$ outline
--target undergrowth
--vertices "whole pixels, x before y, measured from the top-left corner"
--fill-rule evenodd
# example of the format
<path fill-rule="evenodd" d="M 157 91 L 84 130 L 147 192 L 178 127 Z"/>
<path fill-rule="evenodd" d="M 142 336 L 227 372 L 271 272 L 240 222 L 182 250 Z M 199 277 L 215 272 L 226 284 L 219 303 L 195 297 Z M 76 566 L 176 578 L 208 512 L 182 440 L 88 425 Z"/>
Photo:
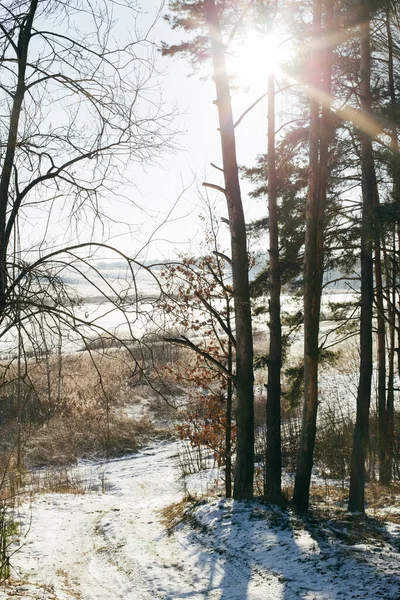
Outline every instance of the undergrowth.
<path fill-rule="evenodd" d="M 187 494 L 179 501 L 171 504 L 164 508 L 160 512 L 160 521 L 165 528 L 169 536 L 176 530 L 176 528 L 182 524 L 187 524 L 197 529 L 200 524 L 195 517 L 195 511 L 196 507 L 205 502 L 205 499 L 191 494 Z"/>

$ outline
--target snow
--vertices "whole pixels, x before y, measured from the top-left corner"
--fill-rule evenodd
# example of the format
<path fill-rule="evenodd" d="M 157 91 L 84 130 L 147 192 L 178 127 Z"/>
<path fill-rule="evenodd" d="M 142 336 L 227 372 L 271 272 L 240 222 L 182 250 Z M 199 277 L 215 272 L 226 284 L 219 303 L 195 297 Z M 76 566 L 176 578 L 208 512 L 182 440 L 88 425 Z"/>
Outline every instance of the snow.
<path fill-rule="evenodd" d="M 328 524 L 319 530 L 318 522 L 304 520 L 289 511 L 255 502 L 238 502 L 214 496 L 186 504 L 176 526 L 168 528 L 162 518 L 162 509 L 182 500 L 183 490 L 177 459 L 178 443 L 161 443 L 136 455 L 101 463 L 87 463 L 79 465 L 80 477 L 89 479 L 93 491 L 85 494 L 38 494 L 20 509 L 21 533 L 11 562 L 14 585 L 0 590 L 0 598 L 19 598 L 57 600 L 148 600 L 152 599 L 225 600 L 297 600 L 372 599 L 399 600 L 400 593 L 399 527 L 392 525 L 382 543 L 371 542 L 365 537 L 354 546 L 342 542 L 333 536 L 335 526 Z M 199 494 L 212 489 L 214 473 L 209 480 L 203 475 L 189 476 L 187 483 L 190 492 Z"/>

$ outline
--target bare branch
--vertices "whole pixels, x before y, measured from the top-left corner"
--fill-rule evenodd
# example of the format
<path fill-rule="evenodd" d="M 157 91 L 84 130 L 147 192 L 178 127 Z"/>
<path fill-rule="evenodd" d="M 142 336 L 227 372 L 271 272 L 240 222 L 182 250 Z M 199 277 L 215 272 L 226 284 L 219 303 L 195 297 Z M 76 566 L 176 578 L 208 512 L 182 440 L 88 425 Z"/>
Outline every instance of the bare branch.
<path fill-rule="evenodd" d="M 234 128 L 235 128 L 240 124 L 247 114 L 249 114 L 254 107 L 265 98 L 269 94 L 265 93 L 264 93 L 251 104 L 242 114 L 239 118 L 234 124 Z"/>
<path fill-rule="evenodd" d="M 204 183 L 202 184 L 204 187 L 216 190 L 226 195 L 226 190 L 220 186 L 218 185 L 206 182 L 202 182 Z"/>

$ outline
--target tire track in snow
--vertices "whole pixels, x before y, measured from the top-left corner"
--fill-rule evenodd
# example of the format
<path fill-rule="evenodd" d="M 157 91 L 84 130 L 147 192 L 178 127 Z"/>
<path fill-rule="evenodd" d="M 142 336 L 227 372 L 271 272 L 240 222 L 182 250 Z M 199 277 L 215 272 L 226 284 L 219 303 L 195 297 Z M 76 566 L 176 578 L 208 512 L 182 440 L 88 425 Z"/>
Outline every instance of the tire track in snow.
<path fill-rule="evenodd" d="M 210 589 L 208 576 L 197 562 L 197 551 L 169 537 L 159 520 L 159 509 L 181 499 L 182 495 L 178 482 L 175 466 L 176 445 L 161 446 L 154 453 L 149 452 L 103 464 L 98 468 L 109 491 L 105 494 L 67 495 L 43 495 L 33 503 L 31 509 L 31 524 L 26 543 L 14 558 L 20 576 L 53 587 L 58 600 L 168 600 L 182 595 L 190 595 L 191 600 L 219 598 L 220 594 L 217 589 Z"/>
<path fill-rule="evenodd" d="M 237 554 L 227 548 L 215 546 L 212 539 L 186 527 L 169 537 L 160 520 L 160 509 L 182 499 L 175 459 L 177 444 L 159 445 L 154 453 L 144 452 L 134 456 L 96 465 L 97 475 L 108 491 L 104 494 L 68 495 L 44 495 L 32 504 L 32 523 L 26 544 L 15 558 L 22 576 L 28 574 L 30 580 L 53 587 L 58 600 L 175 600 L 186 597 L 190 600 L 262 600 L 279 597 L 282 586 L 275 574 L 248 560 L 247 551 Z"/>
<path fill-rule="evenodd" d="M 139 581 L 127 580 L 123 573 L 117 570 L 110 562 L 100 546 L 96 529 L 100 514 L 103 510 L 101 499 L 87 496 L 77 498 L 65 496 L 42 499 L 32 511 L 32 529 L 27 538 L 34 537 L 34 542 L 29 543 L 20 553 L 25 555 L 25 572 L 33 579 L 54 587 L 57 597 L 61 600 L 77 599 L 87 600 L 127 598 L 126 600 L 142 600 L 139 590 Z M 131 593 L 133 582 L 136 590 L 135 595 Z M 26 549 L 30 555 L 26 557 Z M 87 505 L 93 503 L 92 508 Z"/>

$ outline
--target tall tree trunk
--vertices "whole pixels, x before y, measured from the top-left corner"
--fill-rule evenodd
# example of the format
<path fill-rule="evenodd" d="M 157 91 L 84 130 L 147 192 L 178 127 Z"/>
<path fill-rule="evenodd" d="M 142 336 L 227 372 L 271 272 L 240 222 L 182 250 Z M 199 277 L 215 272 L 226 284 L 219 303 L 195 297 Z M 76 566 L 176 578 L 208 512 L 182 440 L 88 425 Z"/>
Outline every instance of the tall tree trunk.
<path fill-rule="evenodd" d="M 383 269 L 385 276 L 385 293 L 387 309 L 387 319 L 389 332 L 387 346 L 387 362 L 388 366 L 387 383 L 384 418 L 385 422 L 382 428 L 384 436 L 382 453 L 383 455 L 383 463 L 379 473 L 380 481 L 383 485 L 387 485 L 391 482 L 393 465 L 394 421 L 394 395 L 396 340 L 396 307 L 397 297 L 396 282 L 397 262 L 396 258 L 397 228 L 397 224 L 394 224 L 392 231 L 392 247 L 388 249 L 385 239 L 382 240 L 383 256 Z M 389 422 L 392 415 L 392 423 Z"/>
<path fill-rule="evenodd" d="M 232 498 L 232 443 L 231 445 L 232 437 L 232 417 L 233 395 L 233 382 L 231 376 L 227 382 L 227 394 L 226 417 L 225 444 L 225 492 L 226 498 Z M 233 368 L 233 346 L 232 341 L 228 338 L 228 362 L 227 367 L 230 374 L 232 374 Z M 231 310 L 229 297 L 226 301 L 226 314 L 227 312 L 226 320 L 230 331 L 231 329 L 231 319 L 230 314 Z"/>
<path fill-rule="evenodd" d="M 247 247 L 245 223 L 239 180 L 230 90 L 225 61 L 225 49 L 222 37 L 218 11 L 214 0 L 204 0 L 204 12 L 209 32 L 217 98 L 216 102 L 218 110 L 225 188 L 231 238 L 232 272 L 236 336 L 236 357 L 237 431 L 236 460 L 234 484 L 234 499 L 253 498 L 254 445 L 253 349 Z"/>
<path fill-rule="evenodd" d="M 382 270 L 381 249 L 381 235 L 376 235 L 374 241 L 374 259 L 375 281 L 375 299 L 377 311 L 377 348 L 378 370 L 378 429 L 379 451 L 379 479 L 381 483 L 385 483 L 386 445 L 386 423 L 387 419 L 386 410 L 386 354 L 385 323 Z M 375 207 L 379 207 L 379 194 L 376 180 L 375 179 L 374 198 Z"/>
<path fill-rule="evenodd" d="M 353 442 L 353 447 L 351 461 L 350 486 L 348 509 L 352 512 L 364 512 L 365 506 L 365 463 L 369 432 L 369 412 L 371 396 L 371 385 L 373 361 L 372 350 L 373 285 L 373 248 L 372 219 L 374 199 L 375 177 L 372 140 L 366 133 L 361 132 L 362 208 L 361 253 L 361 305 L 360 328 L 360 371 L 357 398 L 357 411 Z M 362 112 L 368 116 L 371 112 L 371 96 L 370 85 L 371 63 L 370 36 L 370 16 L 368 0 L 360 0 L 360 56 L 361 60 L 360 75 L 360 102 Z"/>
<path fill-rule="evenodd" d="M 277 186 L 276 163 L 275 134 L 275 76 L 271 73 L 268 78 L 268 157 L 267 161 L 269 233 L 269 270 L 270 282 L 269 321 L 270 336 L 268 366 L 266 421 L 267 434 L 266 441 L 265 498 L 273 502 L 279 502 L 281 498 L 281 379 L 282 350 L 280 299 L 281 293 L 281 279 L 279 253 L 279 240 L 277 206 Z"/>
<path fill-rule="evenodd" d="M 398 129 L 395 117 L 397 107 L 397 103 L 394 70 L 394 48 L 391 24 L 390 4 L 388 3 L 386 14 L 386 26 L 388 46 L 388 75 L 390 102 L 392 113 L 392 128 L 391 135 L 393 154 L 394 167 L 393 172 L 393 201 L 400 204 L 400 165 L 399 150 Z M 394 373 L 390 362 L 386 411 L 386 451 L 385 482 L 389 484 L 392 479 L 393 463 L 394 441 Z M 400 226 L 396 224 L 397 235 L 393 235 L 393 263 L 392 286 L 392 313 L 390 321 L 390 342 L 391 346 L 390 355 L 390 360 L 394 361 L 394 351 L 395 343 L 394 339 L 395 331 L 395 323 L 396 283 L 398 266 L 398 262 L 396 248 L 396 241 L 397 239 L 397 252 L 400 246 Z M 400 352 L 398 352 L 398 356 L 399 374 L 400 372 Z M 400 325 L 398 331 L 398 336 L 400 341 Z"/>
<path fill-rule="evenodd" d="M 395 343 L 395 312 L 393 308 L 397 300 L 395 278 L 393 278 L 393 290 L 391 303 L 392 305 L 390 317 L 389 334 L 389 362 L 388 383 L 386 407 L 386 416 L 385 431 L 386 437 L 384 477 L 383 483 L 388 485 L 392 482 L 393 472 L 394 446 L 394 365 Z"/>
<path fill-rule="evenodd" d="M 392 479 L 393 469 L 394 435 L 394 367 L 395 345 L 395 331 L 396 317 L 395 313 L 396 293 L 396 266 L 397 262 L 395 259 L 393 264 L 387 266 L 392 268 L 391 276 L 391 280 L 388 286 L 388 299 L 389 341 L 388 366 L 388 374 L 387 395 L 385 417 L 385 427 L 384 466 L 381 483 L 389 485 Z M 393 237 L 394 251 L 396 242 L 396 232 L 394 232 Z"/>
<path fill-rule="evenodd" d="M 304 400 L 302 430 L 295 482 L 293 501 L 295 507 L 300 510 L 308 510 L 311 475 L 315 442 L 318 401 L 318 381 L 319 327 L 323 274 L 324 250 L 324 220 L 327 190 L 328 168 L 328 153 L 332 127 L 330 109 L 328 105 L 322 108 L 321 123 L 319 118 L 320 104 L 317 97 L 312 97 L 310 114 L 308 195 L 306 219 L 304 303 Z M 318 43 L 321 39 L 322 0 L 313 0 L 313 37 L 317 47 L 312 51 L 314 55 L 311 88 L 319 89 L 321 85 L 321 76 L 324 91 L 329 94 L 331 90 L 332 68 L 332 46 L 328 43 L 323 56 L 323 70 L 321 63 L 321 52 L 318 48 Z M 325 37 L 328 41 L 333 28 L 333 0 L 326 0 Z"/>

